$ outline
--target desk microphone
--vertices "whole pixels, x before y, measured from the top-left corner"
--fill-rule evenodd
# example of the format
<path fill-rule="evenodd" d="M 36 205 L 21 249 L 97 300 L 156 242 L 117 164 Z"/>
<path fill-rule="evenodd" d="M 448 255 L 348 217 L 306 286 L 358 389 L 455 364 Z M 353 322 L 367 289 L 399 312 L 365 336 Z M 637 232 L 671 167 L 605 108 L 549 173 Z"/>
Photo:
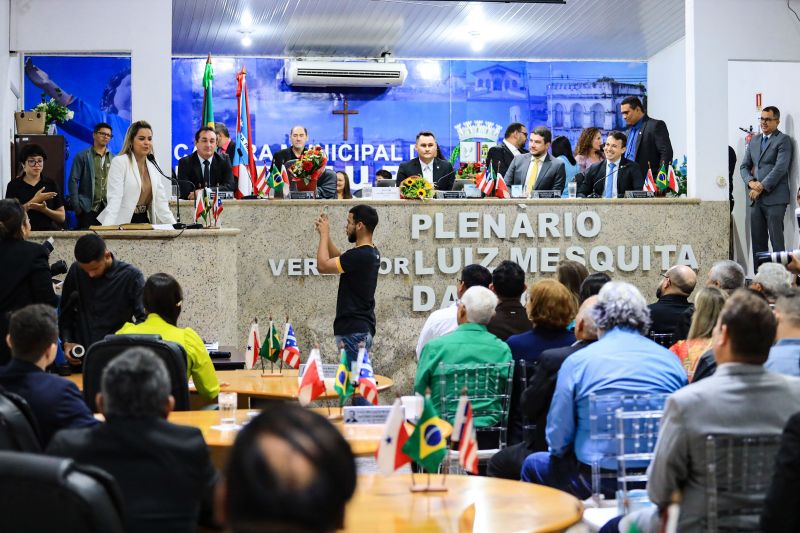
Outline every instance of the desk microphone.
<path fill-rule="evenodd" d="M 176 200 L 176 216 L 177 220 L 173 227 L 175 229 L 186 229 L 186 224 L 181 223 L 180 208 L 180 200 L 181 192 L 180 182 L 174 175 L 170 176 L 165 174 L 160 167 L 157 162 L 154 155 L 151 153 L 147 153 L 147 160 L 153 164 L 160 174 L 168 179 L 178 187 L 178 194 Z"/>
<path fill-rule="evenodd" d="M 435 181 L 433 183 L 434 189 L 439 190 L 439 183 L 444 179 L 456 173 L 457 172 L 455 169 L 450 172 L 447 173 L 439 178 Z"/>
<path fill-rule="evenodd" d="M 609 174 L 612 176 L 620 171 L 624 168 L 628 166 L 627 164 L 621 164 Z M 608 176 L 609 175 L 605 175 L 602 179 L 597 181 L 593 186 L 593 190 L 596 191 L 598 184 L 604 184 Z M 602 193 L 598 194 L 597 192 L 593 192 L 588 198 L 601 198 L 603 197 Z"/>

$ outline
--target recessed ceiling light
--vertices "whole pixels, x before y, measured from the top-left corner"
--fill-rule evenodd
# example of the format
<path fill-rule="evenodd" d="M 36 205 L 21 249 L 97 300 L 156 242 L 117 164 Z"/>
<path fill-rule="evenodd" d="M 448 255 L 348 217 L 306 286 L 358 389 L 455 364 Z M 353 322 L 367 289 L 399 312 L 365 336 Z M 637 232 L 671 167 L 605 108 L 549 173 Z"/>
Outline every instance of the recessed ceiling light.
<path fill-rule="evenodd" d="M 248 33 L 246 34 L 242 37 L 241 42 L 242 46 L 247 47 L 248 47 L 252 44 L 252 40 Z"/>

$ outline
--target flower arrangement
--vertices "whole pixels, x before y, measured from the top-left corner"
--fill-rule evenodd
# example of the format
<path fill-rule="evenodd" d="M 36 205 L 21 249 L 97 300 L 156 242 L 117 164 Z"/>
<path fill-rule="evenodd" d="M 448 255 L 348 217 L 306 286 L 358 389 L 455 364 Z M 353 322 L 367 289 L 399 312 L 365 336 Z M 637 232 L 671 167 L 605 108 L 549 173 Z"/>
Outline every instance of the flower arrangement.
<path fill-rule="evenodd" d="M 477 182 L 477 178 L 484 170 L 484 165 L 479 162 L 474 162 L 472 163 L 461 163 L 456 176 L 457 179 L 471 179 L 473 183 Z"/>
<path fill-rule="evenodd" d="M 41 103 L 36 106 L 33 111 L 45 113 L 45 118 L 46 126 L 56 123 L 63 123 L 72 119 L 75 113 L 52 98 L 48 100 L 46 98 L 46 93 L 41 93 L 42 99 Z"/>
<path fill-rule="evenodd" d="M 312 182 L 316 182 L 324 171 L 327 163 L 327 157 L 319 144 L 305 151 L 301 157 L 293 162 L 288 168 L 292 181 L 297 182 L 302 181 L 307 187 Z"/>
<path fill-rule="evenodd" d="M 420 176 L 412 176 L 405 179 L 401 184 L 400 189 L 401 197 L 404 199 L 421 199 L 432 198 L 434 195 L 433 185 Z"/>

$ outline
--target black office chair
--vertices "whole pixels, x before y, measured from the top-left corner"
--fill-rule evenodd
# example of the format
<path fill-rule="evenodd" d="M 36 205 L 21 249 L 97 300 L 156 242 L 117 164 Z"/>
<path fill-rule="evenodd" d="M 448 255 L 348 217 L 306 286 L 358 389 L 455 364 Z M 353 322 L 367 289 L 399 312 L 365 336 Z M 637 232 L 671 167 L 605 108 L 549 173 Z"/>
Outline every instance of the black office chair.
<path fill-rule="evenodd" d="M 104 471 L 93 467 L 76 464 L 73 460 L 18 452 L 0 452 L 0 514 L 3 531 L 47 532 L 58 531 L 75 531 L 103 533 L 121 533 L 125 531 L 121 495 L 114 479 Z"/>
<path fill-rule="evenodd" d="M 0 389 L 0 450 L 37 453 L 42 452 L 41 440 L 36 419 L 27 402 L 22 397 L 8 391 Z"/>
<path fill-rule="evenodd" d="M 100 391 L 102 372 L 109 363 L 127 349 L 135 347 L 149 348 L 164 362 L 170 377 L 172 395 L 175 399 L 175 411 L 185 411 L 190 409 L 187 373 L 187 356 L 183 347 L 177 343 L 162 340 L 160 335 L 108 335 L 102 340 L 91 345 L 84 357 L 83 372 L 83 390 L 84 400 L 92 411 L 96 413 L 95 396 Z"/>

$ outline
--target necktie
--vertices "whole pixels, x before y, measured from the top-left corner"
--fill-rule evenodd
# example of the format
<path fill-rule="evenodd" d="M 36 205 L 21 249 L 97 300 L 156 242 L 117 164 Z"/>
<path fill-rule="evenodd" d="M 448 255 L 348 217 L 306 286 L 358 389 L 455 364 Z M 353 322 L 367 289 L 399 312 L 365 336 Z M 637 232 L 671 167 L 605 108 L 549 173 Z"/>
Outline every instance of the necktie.
<path fill-rule="evenodd" d="M 769 138 L 767 136 L 763 136 L 762 134 L 761 145 L 761 153 L 763 153 Z"/>
<path fill-rule="evenodd" d="M 532 167 L 527 178 L 527 197 L 530 197 L 536 181 L 538 177 L 540 162 L 539 158 L 534 158 Z"/>
<path fill-rule="evenodd" d="M 203 171 L 203 175 L 204 187 L 208 187 L 211 186 L 210 181 L 210 163 L 207 159 L 203 163 L 204 167 Z"/>
<path fill-rule="evenodd" d="M 606 178 L 605 187 L 604 198 L 612 198 L 613 191 L 614 175 L 614 170 L 616 166 L 614 163 L 608 163 L 608 172 Z"/>

